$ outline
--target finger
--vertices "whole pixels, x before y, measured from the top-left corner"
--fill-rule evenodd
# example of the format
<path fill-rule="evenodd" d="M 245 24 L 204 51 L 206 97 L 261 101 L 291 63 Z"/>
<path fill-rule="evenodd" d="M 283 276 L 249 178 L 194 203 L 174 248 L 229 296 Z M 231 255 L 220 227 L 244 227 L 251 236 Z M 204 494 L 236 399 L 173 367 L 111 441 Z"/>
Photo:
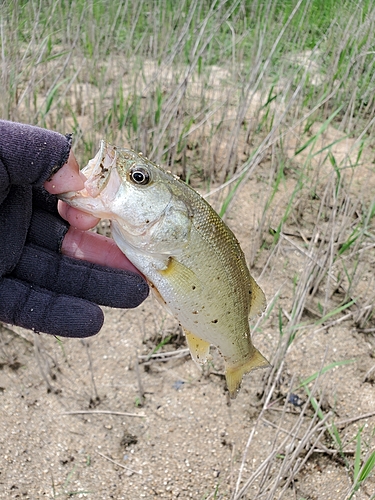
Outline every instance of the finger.
<path fill-rule="evenodd" d="M 4 322 L 30 329 L 36 331 L 64 337 L 77 337 L 81 338 L 94 335 L 100 331 L 104 321 L 103 313 L 99 307 L 87 301 L 64 295 L 60 295 L 15 279 L 5 278 L 0 281 L 0 320 Z"/>
<path fill-rule="evenodd" d="M 100 219 L 88 214 L 81 211 L 75 208 L 70 206 L 63 201 L 59 200 L 58 205 L 58 210 L 61 216 L 66 220 L 74 227 L 78 229 L 85 230 L 93 228 L 98 223 Z"/>
<path fill-rule="evenodd" d="M 120 250 L 112 239 L 92 232 L 82 231 L 68 226 L 67 222 L 48 212 L 36 208 L 33 213 L 27 237 L 28 243 L 45 248 L 57 253 L 61 251 L 65 255 L 72 258 L 79 259 L 104 266 L 128 270 L 136 273 L 141 274 Z"/>
<path fill-rule="evenodd" d="M 63 241 L 61 250 L 63 254 L 73 258 L 86 260 L 86 261 L 114 268 L 125 269 L 136 273 L 141 274 L 120 250 L 112 239 L 95 233 L 85 231 L 81 231 L 71 227 L 66 234 Z"/>
<path fill-rule="evenodd" d="M 11 276 L 17 279 L 49 290 L 59 294 L 77 297 L 102 305 L 121 308 L 135 308 L 148 296 L 148 285 L 140 274 L 125 270 L 106 267 L 80 260 L 76 260 L 35 245 L 26 245 L 20 259 Z"/>
<path fill-rule="evenodd" d="M 71 191 L 77 191 L 83 189 L 85 180 L 86 180 L 85 176 L 80 172 L 78 163 L 77 162 L 72 151 L 70 151 L 68 162 L 60 168 L 56 174 L 52 178 L 52 179 L 45 182 L 44 186 L 47 191 L 52 194 L 56 194 Z"/>
<path fill-rule="evenodd" d="M 40 210 L 39 208 L 35 208 L 33 212 L 27 236 L 27 242 L 53 251 L 57 253 L 61 251 L 61 248 L 64 237 L 68 230 L 69 224 L 57 215 L 44 210 Z"/>

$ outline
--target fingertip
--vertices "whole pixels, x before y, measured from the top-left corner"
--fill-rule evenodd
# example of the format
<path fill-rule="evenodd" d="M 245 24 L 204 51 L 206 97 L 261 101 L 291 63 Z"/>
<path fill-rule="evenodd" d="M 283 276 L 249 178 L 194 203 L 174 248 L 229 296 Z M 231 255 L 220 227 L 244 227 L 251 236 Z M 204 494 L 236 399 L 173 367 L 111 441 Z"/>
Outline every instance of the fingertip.
<path fill-rule="evenodd" d="M 71 338 L 86 338 L 98 334 L 102 327 L 104 322 L 104 314 L 99 306 L 86 300 L 73 297 L 63 296 L 59 296 L 55 303 L 54 307 L 50 309 L 49 317 L 45 325 L 41 325 L 40 331 L 62 337 Z"/>
<path fill-rule="evenodd" d="M 57 194 L 65 192 L 74 191 L 78 191 L 84 188 L 85 177 L 83 175 L 80 171 L 77 163 L 76 162 L 73 164 L 68 162 L 59 169 L 57 173 L 53 175 L 51 179 L 46 181 L 44 185 L 45 189 L 52 194 Z"/>
<path fill-rule="evenodd" d="M 59 334 L 62 336 L 77 338 L 84 338 L 93 336 L 99 333 L 104 323 L 104 313 L 98 305 L 82 300 L 78 300 L 79 303 L 77 309 L 72 308 L 67 315 L 66 322 L 67 326 L 68 327 Z M 70 298 L 68 301 L 71 302 Z"/>
<path fill-rule="evenodd" d="M 19 279 L 3 278 L 0 282 L 0 316 L 2 321 L 38 332 L 64 337 L 84 338 L 92 336 L 98 333 L 104 324 L 104 313 L 96 303 L 78 297 L 55 293 L 35 285 L 31 285 Z"/>

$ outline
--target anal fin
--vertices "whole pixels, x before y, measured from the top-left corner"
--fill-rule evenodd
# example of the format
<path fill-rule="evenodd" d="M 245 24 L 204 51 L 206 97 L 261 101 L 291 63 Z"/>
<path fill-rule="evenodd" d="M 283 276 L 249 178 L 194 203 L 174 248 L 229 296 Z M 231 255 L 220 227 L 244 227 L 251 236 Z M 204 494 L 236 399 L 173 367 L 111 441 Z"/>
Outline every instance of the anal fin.
<path fill-rule="evenodd" d="M 206 341 L 201 339 L 190 332 L 184 329 L 184 332 L 186 336 L 188 346 L 193 359 L 199 364 L 205 363 L 209 358 L 210 343 Z"/>

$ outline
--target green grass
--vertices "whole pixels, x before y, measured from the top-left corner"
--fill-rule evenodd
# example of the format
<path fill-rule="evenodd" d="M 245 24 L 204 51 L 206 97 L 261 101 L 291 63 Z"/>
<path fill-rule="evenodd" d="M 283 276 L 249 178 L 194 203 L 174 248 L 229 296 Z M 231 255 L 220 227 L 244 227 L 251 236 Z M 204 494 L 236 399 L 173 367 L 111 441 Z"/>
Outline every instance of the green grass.
<path fill-rule="evenodd" d="M 2 32 L 2 50 L 5 70 L 2 75 L 2 86 L 6 93 L 0 110 L 2 117 L 26 121 L 63 130 L 76 116 L 75 125 L 78 134 L 76 148 L 92 154 L 101 135 L 145 151 L 179 169 L 184 155 L 188 154 L 191 141 L 181 141 L 181 135 L 200 119 L 198 103 L 205 95 L 207 113 L 216 108 L 217 98 L 208 98 L 209 91 L 216 87 L 218 97 L 224 103 L 228 97 L 220 80 L 213 79 L 212 70 L 217 65 L 228 73 L 223 76 L 227 90 L 231 88 L 231 102 L 225 104 L 226 113 L 217 121 L 215 135 L 230 132 L 224 123 L 235 114 L 232 130 L 248 136 L 250 121 L 240 112 L 252 103 L 254 90 L 260 92 L 262 101 L 259 110 L 258 141 L 262 142 L 262 130 L 274 131 L 275 107 L 290 99 L 297 86 L 305 108 L 310 108 L 331 93 L 328 106 L 321 106 L 314 115 L 314 119 L 334 119 L 338 123 L 347 122 L 350 114 L 361 115 L 364 125 L 373 105 L 374 64 L 372 60 L 373 46 L 369 21 L 374 14 L 370 0 L 357 3 L 314 0 L 298 3 L 287 1 L 258 2 L 239 0 L 209 2 L 185 1 L 177 4 L 171 0 L 124 2 L 87 1 L 59 2 L 48 0 L 41 4 L 34 2 L 5 2 L 0 15 L 4 28 Z M 202 173 L 223 179 L 234 173 L 242 164 L 235 152 L 237 137 L 232 135 L 230 149 L 220 165 L 209 164 Z M 204 164 L 214 148 L 206 126 L 202 125 L 194 136 L 203 138 L 207 148 L 199 153 Z M 321 84 L 312 83 L 308 64 L 317 64 Z M 85 85 L 87 92 L 84 97 L 72 100 L 72 92 L 81 90 Z M 302 66 L 293 56 L 311 50 Z M 77 124 L 83 115 L 91 124 L 80 131 Z M 172 141 L 179 144 L 179 149 L 163 153 Z M 339 46 L 331 42 L 343 32 L 345 36 Z M 288 90 L 282 91 L 279 86 L 282 81 L 291 81 Z M 353 134 L 352 125 L 347 123 L 348 132 Z M 367 132 L 369 138 L 373 128 L 372 124 Z"/>
<path fill-rule="evenodd" d="M 353 485 L 352 490 L 348 499 L 349 500 L 353 498 L 355 494 L 361 487 L 368 477 L 372 474 L 375 467 L 375 451 L 371 450 L 367 452 L 365 457 L 363 457 L 362 434 L 363 428 L 360 428 L 357 434 L 356 439 L 356 448 L 354 460 L 353 473 Z M 371 497 L 371 500 L 375 498 L 374 493 Z"/>

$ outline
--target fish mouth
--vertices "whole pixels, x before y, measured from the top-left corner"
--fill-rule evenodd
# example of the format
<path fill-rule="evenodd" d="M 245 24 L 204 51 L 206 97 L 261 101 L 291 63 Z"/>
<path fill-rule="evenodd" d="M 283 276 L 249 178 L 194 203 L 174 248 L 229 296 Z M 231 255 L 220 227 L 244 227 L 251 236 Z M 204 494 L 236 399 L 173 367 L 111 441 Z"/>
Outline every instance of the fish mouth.
<path fill-rule="evenodd" d="M 57 195 L 61 200 L 65 201 L 71 205 L 80 208 L 82 203 L 86 204 L 84 200 L 93 199 L 98 203 L 99 197 L 105 188 L 110 184 L 111 191 L 114 195 L 120 185 L 120 181 L 112 178 L 119 176 L 110 175 L 116 171 L 117 148 L 105 141 L 101 140 L 99 150 L 92 160 L 80 171 L 86 178 L 83 189 L 79 191 L 71 191 Z"/>
<path fill-rule="evenodd" d="M 84 189 L 87 193 L 87 195 L 94 198 L 100 195 L 100 194 L 107 185 L 109 180 L 112 169 L 116 167 L 117 151 L 116 147 L 111 145 L 102 139 L 100 145 L 100 149 L 94 158 L 88 162 L 87 166 L 82 169 L 82 172 L 87 179 L 84 185 Z"/>
<path fill-rule="evenodd" d="M 73 191 L 60 194 L 57 196 L 70 205 L 97 217 L 104 218 L 108 218 L 110 211 L 108 207 L 110 203 L 116 195 L 122 181 L 117 173 L 116 162 L 118 154 L 116 148 L 102 139 L 100 143 L 100 148 L 98 152 L 81 171 L 86 178 L 83 189 L 79 191 L 73 192 Z"/>

